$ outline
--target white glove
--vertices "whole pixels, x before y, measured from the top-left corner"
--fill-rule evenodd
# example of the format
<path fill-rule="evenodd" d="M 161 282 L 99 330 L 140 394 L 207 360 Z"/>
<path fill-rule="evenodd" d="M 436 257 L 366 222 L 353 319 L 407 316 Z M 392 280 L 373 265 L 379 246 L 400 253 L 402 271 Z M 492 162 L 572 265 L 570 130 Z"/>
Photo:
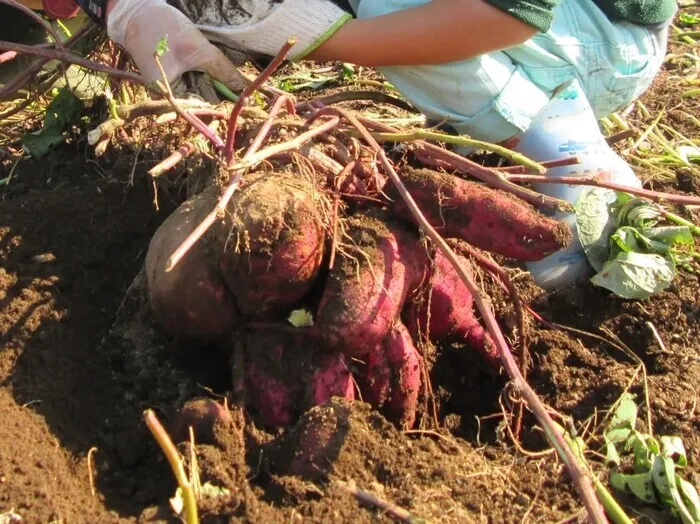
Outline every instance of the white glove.
<path fill-rule="evenodd" d="M 174 84 L 184 72 L 195 71 L 205 72 L 226 85 L 234 92 L 240 92 L 248 83 L 236 68 L 219 49 L 209 42 L 206 38 L 186 16 L 163 0 L 118 0 L 107 16 L 107 31 L 110 38 L 126 49 L 136 63 L 141 73 L 148 82 L 154 82 L 162 79 L 162 75 L 153 56 L 157 45 L 162 38 L 167 36 L 167 51 L 159 58 L 169 82 Z"/>
<path fill-rule="evenodd" d="M 209 39 L 231 47 L 274 57 L 290 38 L 296 37 L 297 42 L 289 54 L 289 58 L 294 61 L 300 60 L 316 49 L 328 39 L 353 16 L 345 11 L 330 0 L 282 0 L 269 12 L 259 13 L 240 25 L 223 25 L 201 24 L 197 26 Z"/>

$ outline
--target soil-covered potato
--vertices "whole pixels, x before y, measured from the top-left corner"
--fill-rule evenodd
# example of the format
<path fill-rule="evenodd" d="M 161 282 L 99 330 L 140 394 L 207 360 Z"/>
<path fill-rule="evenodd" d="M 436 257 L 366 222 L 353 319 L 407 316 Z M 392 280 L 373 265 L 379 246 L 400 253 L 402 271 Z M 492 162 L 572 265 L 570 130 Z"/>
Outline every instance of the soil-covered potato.
<path fill-rule="evenodd" d="M 351 371 L 342 354 L 318 352 L 308 332 L 300 333 L 291 333 L 282 328 L 252 330 L 245 338 L 245 388 L 249 407 L 259 418 L 263 426 L 272 428 L 288 426 L 310 407 L 323 403 L 334 397 L 341 397 L 352 401 L 355 397 Z"/>
<path fill-rule="evenodd" d="M 310 291 L 320 270 L 324 253 L 327 199 L 324 193 L 309 181 L 289 174 L 260 172 L 245 177 L 243 185 L 229 204 L 225 228 L 221 231 L 223 248 L 220 258 L 220 265 L 226 282 L 236 298 L 238 310 L 244 315 L 260 318 L 267 318 L 286 312 Z"/>
<path fill-rule="evenodd" d="M 326 347 L 352 357 L 360 357 L 368 354 L 383 341 L 398 318 L 408 294 L 416 288 L 423 279 L 427 262 L 427 253 L 420 244 L 418 236 L 400 223 L 383 215 L 358 214 L 347 220 L 347 230 L 352 243 L 343 247 L 338 256 L 325 284 L 324 293 L 318 306 L 315 331 Z"/>

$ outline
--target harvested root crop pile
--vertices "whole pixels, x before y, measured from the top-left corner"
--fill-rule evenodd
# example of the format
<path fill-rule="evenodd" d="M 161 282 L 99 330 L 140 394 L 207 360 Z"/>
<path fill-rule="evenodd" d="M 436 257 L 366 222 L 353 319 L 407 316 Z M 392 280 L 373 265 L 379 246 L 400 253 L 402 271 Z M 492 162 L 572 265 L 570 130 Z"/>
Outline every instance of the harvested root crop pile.
<path fill-rule="evenodd" d="M 145 259 L 151 307 L 164 330 L 204 342 L 213 341 L 233 351 L 232 339 L 244 342 L 244 370 L 234 369 L 251 410 L 267 428 L 288 426 L 309 408 L 337 396 L 364 399 L 405 430 L 414 427 L 420 398 L 426 403 L 429 393 L 425 355 L 426 347 L 456 340 L 466 342 L 499 371 L 498 351 L 474 311 L 472 295 L 446 257 L 421 232 L 397 188 L 376 164 L 372 150 L 337 127 L 303 144 L 298 151 L 274 155 L 247 171 L 221 213 L 173 265 L 172 256 L 217 205 L 217 197 L 231 180 L 224 171 L 206 189 L 187 200 L 158 228 Z M 425 214 L 427 221 L 447 238 L 464 241 L 483 250 L 519 260 L 537 260 L 567 245 L 572 238 L 567 226 L 542 214 L 529 204 L 505 192 L 430 169 L 402 165 L 397 169 L 406 187 Z M 299 116 L 285 115 L 248 126 L 245 111 L 239 134 L 242 149 L 248 140 L 269 129 L 270 150 L 324 125 L 309 127 Z M 303 325 L 289 323 L 290 314 L 301 311 L 311 318 Z M 460 266 L 472 275 L 472 261 L 460 255 Z"/>
<path fill-rule="evenodd" d="M 201 121 L 192 125 L 223 152 L 216 175 L 185 202 L 156 232 L 146 258 L 147 287 L 153 312 L 164 330 L 202 344 L 213 343 L 231 357 L 235 402 L 245 407 L 258 423 L 271 430 L 287 427 L 311 408 L 339 397 L 349 401 L 364 400 L 400 429 L 427 428 L 434 424 L 436 404 L 429 378 L 432 364 L 445 343 L 463 342 L 498 373 L 504 369 L 523 391 L 525 402 L 543 426 L 571 472 L 589 512 L 600 512 L 589 481 L 537 396 L 527 384 L 489 305 L 474 282 L 474 263 L 495 274 L 506 288 L 512 289 L 509 280 L 485 252 L 519 261 L 535 261 L 566 247 L 573 240 L 569 227 L 536 209 L 565 209 L 568 205 L 511 183 L 503 173 L 479 165 L 432 144 L 415 140 L 408 155 L 390 160 L 372 133 L 394 129 L 317 102 L 296 105 L 285 95 L 277 95 L 267 112 L 245 106 L 249 95 L 264 78 L 264 74 L 243 94 L 231 112 L 225 142 Z M 481 178 L 479 183 L 443 171 L 449 167 Z M 514 296 L 518 320 L 515 337 L 523 336 L 522 312 Z M 161 174 L 175 163 L 169 158 L 150 172 Z M 542 171 L 546 168 L 525 159 L 530 169 Z M 208 115 L 216 120 L 224 112 L 210 111 Z M 446 238 L 466 256 L 456 254 Z"/>

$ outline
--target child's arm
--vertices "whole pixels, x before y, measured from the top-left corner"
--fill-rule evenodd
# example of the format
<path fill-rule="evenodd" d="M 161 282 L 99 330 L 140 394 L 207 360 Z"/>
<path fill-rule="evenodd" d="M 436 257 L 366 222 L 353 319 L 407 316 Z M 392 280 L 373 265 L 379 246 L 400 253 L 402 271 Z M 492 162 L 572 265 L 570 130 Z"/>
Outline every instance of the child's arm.
<path fill-rule="evenodd" d="M 486 53 L 511 47 L 527 40 L 537 33 L 536 29 L 505 12 L 488 4 L 482 0 L 434 0 L 424 5 L 373 18 L 350 20 L 320 47 L 305 58 L 317 60 L 342 61 L 367 66 L 421 65 L 443 63 L 467 59 Z"/>

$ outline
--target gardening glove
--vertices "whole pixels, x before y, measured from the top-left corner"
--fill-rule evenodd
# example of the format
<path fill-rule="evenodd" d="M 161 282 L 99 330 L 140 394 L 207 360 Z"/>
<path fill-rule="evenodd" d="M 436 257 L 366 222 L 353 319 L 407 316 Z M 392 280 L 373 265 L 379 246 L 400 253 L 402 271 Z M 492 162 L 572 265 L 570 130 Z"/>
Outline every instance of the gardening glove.
<path fill-rule="evenodd" d="M 235 25 L 225 24 L 200 23 L 196 26 L 212 41 L 218 42 L 225 46 L 243 50 L 249 53 L 254 53 L 274 57 L 290 38 L 294 37 L 298 40 L 287 57 L 293 61 L 301 60 L 328 40 L 340 27 L 353 18 L 351 14 L 339 6 L 332 0 L 285 0 L 281 2 L 271 2 L 244 22 Z"/>
<path fill-rule="evenodd" d="M 221 51 L 209 42 L 206 38 L 186 16 L 163 0 L 119 0 L 109 14 L 107 22 L 107 31 L 110 38 L 125 49 L 131 55 L 145 79 L 150 83 L 162 79 L 162 74 L 153 56 L 158 43 L 167 36 L 167 50 L 160 58 L 166 77 L 171 84 L 175 84 L 185 72 L 196 71 L 207 73 L 227 86 L 234 92 L 241 92 L 248 83 L 234 65 Z"/>

